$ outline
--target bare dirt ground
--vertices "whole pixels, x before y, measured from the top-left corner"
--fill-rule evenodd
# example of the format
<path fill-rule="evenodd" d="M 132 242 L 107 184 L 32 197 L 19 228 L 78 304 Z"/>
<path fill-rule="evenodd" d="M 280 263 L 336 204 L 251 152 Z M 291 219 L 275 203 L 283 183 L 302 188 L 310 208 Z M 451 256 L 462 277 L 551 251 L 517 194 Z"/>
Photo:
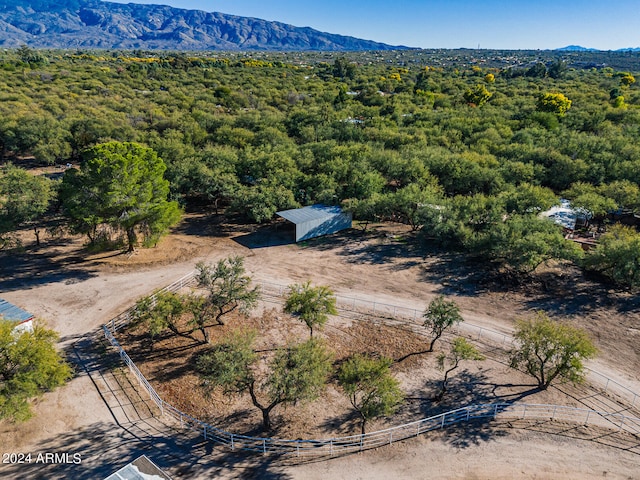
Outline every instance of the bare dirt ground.
<path fill-rule="evenodd" d="M 489 277 L 480 265 L 468 265 L 455 256 L 429 247 L 420 250 L 408 239 L 412 235 L 404 226 L 380 226 L 366 237 L 356 231 L 295 245 L 286 242 L 284 232 L 225 223 L 218 217 L 192 215 L 155 249 L 140 250 L 130 257 L 112 254 L 86 255 L 80 238 L 47 239 L 39 250 L 31 247 L 29 232 L 25 232 L 25 253 L 0 257 L 0 295 L 44 319 L 61 334 L 61 345 L 78 364 L 78 375 L 65 387 L 46 395 L 34 404 L 34 418 L 19 426 L 0 422 L 1 452 L 78 452 L 84 455 L 82 464 L 56 467 L 0 465 L 0 478 L 102 478 L 143 452 L 155 459 L 177 478 L 539 478 L 639 478 L 640 458 L 629 450 L 594 440 L 610 433 L 578 439 L 556 431 L 553 435 L 527 426 L 492 429 L 468 442 L 454 441 L 465 429 L 432 434 L 387 448 L 317 463 L 290 465 L 271 459 L 245 459 L 215 451 L 200 452 L 204 447 L 194 442 L 188 451 L 176 440 L 159 434 L 152 415 L 142 415 L 134 402 L 122 404 L 113 386 L 127 382 L 109 371 L 91 367 L 108 353 L 82 350 L 74 343 L 149 292 L 172 282 L 192 270 L 197 260 L 213 261 L 232 255 L 244 255 L 246 268 L 256 279 L 283 284 L 305 281 L 329 285 L 340 294 L 421 309 L 440 292 L 458 301 L 466 321 L 509 333 L 515 320 L 541 308 L 555 318 L 589 329 L 601 352 L 593 367 L 640 392 L 640 302 L 637 296 L 609 291 L 571 269 L 556 268 L 520 285 L 501 285 L 498 279 Z M 198 453 L 198 461 L 187 458 Z"/>

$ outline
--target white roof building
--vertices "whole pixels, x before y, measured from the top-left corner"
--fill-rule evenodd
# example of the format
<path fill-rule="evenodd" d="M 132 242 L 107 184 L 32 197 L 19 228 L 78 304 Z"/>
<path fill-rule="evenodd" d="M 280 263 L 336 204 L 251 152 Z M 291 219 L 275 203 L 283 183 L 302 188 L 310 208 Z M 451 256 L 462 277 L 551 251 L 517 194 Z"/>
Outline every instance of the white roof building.
<path fill-rule="evenodd" d="M 306 207 L 276 212 L 276 214 L 295 225 L 295 242 L 333 233 L 352 227 L 352 214 L 349 212 L 345 212 L 338 206 L 313 205 Z"/>

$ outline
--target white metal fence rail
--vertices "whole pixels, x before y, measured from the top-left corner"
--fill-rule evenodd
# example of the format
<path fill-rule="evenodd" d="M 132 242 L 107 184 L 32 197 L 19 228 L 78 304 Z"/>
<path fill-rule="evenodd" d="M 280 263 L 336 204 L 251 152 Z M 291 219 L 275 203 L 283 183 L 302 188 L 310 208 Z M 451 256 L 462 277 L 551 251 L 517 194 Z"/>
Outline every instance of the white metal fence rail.
<path fill-rule="evenodd" d="M 420 310 L 391 304 L 365 300 L 336 294 L 337 306 L 339 311 L 391 319 L 413 326 L 422 325 L 422 318 L 424 310 Z M 633 407 L 640 402 L 640 394 L 635 392 L 618 382 L 597 371 L 586 367 L 587 377 L 594 386 L 600 385 L 603 393 L 609 393 L 617 396 Z M 507 348 L 513 345 L 513 337 L 508 334 L 470 323 L 465 321 L 455 327 L 458 332 L 473 340 L 488 342 L 495 345 Z M 280 297 L 285 296 L 289 286 L 265 282 L 255 282 L 262 286 L 263 293 Z"/>
<path fill-rule="evenodd" d="M 461 408 L 387 429 L 365 434 L 318 440 L 293 440 L 245 436 L 232 433 L 217 428 L 180 411 L 163 400 L 133 362 L 114 336 L 115 332 L 131 321 L 132 307 L 103 325 L 105 337 L 117 350 L 121 358 L 163 415 L 167 415 L 178 421 L 182 428 L 188 428 L 202 435 L 206 439 L 226 446 L 233 450 L 244 450 L 264 453 L 289 454 L 299 456 L 331 456 L 379 447 L 458 423 L 482 419 L 526 419 L 562 421 L 617 430 L 640 436 L 640 418 L 613 413 L 555 405 L 498 403 L 466 406 Z M 366 302 L 353 298 L 338 296 L 338 307 L 342 310 L 400 318 L 411 323 L 418 322 L 422 311 L 386 304 Z M 159 291 L 176 291 L 195 284 L 195 274 L 191 273 Z M 287 286 L 259 282 L 264 293 L 281 296 L 286 292 Z M 485 339 L 488 334 L 493 339 L 505 334 L 472 325 L 477 329 L 477 336 Z M 606 382 L 605 391 L 616 386 L 633 394 L 633 405 L 638 396 L 623 386 L 602 375 Z"/>

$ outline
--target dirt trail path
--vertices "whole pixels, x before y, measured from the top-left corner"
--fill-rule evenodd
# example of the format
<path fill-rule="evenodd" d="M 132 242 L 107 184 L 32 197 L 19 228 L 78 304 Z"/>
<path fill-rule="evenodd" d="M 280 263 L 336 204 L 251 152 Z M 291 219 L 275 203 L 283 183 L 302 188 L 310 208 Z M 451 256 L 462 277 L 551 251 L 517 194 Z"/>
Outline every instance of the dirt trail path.
<path fill-rule="evenodd" d="M 480 291 L 470 279 L 454 281 L 440 257 L 424 257 L 385 233 L 362 242 L 356 234 L 304 245 L 278 245 L 255 248 L 262 238 L 249 232 L 234 240 L 220 236 L 175 235 L 153 252 L 139 253 L 139 258 L 65 263 L 70 248 L 51 248 L 47 256 L 32 264 L 4 267 L 0 287 L 2 297 L 47 320 L 61 335 L 61 346 L 74 354 L 70 346 L 144 295 L 175 280 L 192 270 L 197 260 L 213 261 L 231 255 L 244 255 L 247 270 L 258 279 L 281 284 L 310 280 L 332 286 L 338 293 L 363 299 L 420 309 L 439 292 L 456 297 L 466 321 L 508 333 L 515 319 L 542 307 L 592 331 L 603 353 L 593 366 L 640 391 L 640 348 L 633 330 L 640 328 L 640 312 L 634 304 L 624 310 L 624 302 L 601 292 L 563 308 L 552 297 Z M 179 478 L 243 478 L 603 478 L 637 478 L 639 461 L 638 455 L 593 442 L 543 434 L 530 429 L 517 430 L 462 447 L 441 434 L 422 438 L 392 447 L 317 464 L 286 466 L 273 462 L 233 460 L 198 450 L 197 439 L 172 439 L 167 429 L 149 416 L 130 417 L 131 405 L 124 407 L 104 393 L 114 389 L 116 379 L 104 370 L 81 373 L 92 356 L 85 351 L 84 363 L 78 359 L 79 375 L 63 388 L 45 396 L 34 406 L 35 417 L 22 425 L 0 424 L 0 444 L 3 452 L 69 451 L 84 454 L 84 465 L 68 466 L 63 474 L 0 465 L 0 478 L 99 478 L 103 472 L 111 473 L 143 451 L 160 457 L 159 465 L 173 465 L 169 471 Z M 169 455 L 173 448 L 185 454 Z"/>

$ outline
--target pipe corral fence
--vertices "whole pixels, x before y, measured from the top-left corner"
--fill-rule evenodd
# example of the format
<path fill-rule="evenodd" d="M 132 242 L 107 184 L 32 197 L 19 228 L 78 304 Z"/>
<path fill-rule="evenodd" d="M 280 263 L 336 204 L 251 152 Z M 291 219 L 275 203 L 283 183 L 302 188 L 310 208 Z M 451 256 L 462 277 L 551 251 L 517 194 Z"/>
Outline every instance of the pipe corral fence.
<path fill-rule="evenodd" d="M 181 426 L 202 435 L 205 439 L 234 450 L 257 452 L 263 454 L 273 453 L 299 456 L 330 456 L 356 452 L 388 445 L 456 424 L 482 419 L 493 420 L 497 419 L 559 421 L 626 432 L 640 437 L 640 418 L 614 413 L 556 405 L 512 403 L 500 403 L 471 405 L 383 430 L 357 435 L 325 439 L 294 440 L 238 435 L 212 426 L 181 411 L 164 401 L 140 371 L 114 336 L 115 332 L 130 323 L 133 307 L 108 321 L 103 327 L 104 335 L 111 345 L 116 348 L 121 358 L 163 415 L 173 417 Z M 337 295 L 338 311 L 372 315 L 415 326 L 420 324 L 423 311 L 384 303 L 368 302 L 359 299 Z M 513 340 L 509 335 L 464 322 L 458 328 L 468 337 L 497 343 L 502 346 L 511 344 Z M 618 397 L 626 399 L 633 407 L 639 395 L 615 381 L 596 371 L 588 370 L 588 376 L 605 384 L 602 393 L 614 392 Z M 193 272 L 157 292 L 177 291 L 196 284 L 195 273 Z M 288 286 L 262 282 L 254 282 L 260 285 L 263 294 L 281 297 L 288 291 Z"/>

